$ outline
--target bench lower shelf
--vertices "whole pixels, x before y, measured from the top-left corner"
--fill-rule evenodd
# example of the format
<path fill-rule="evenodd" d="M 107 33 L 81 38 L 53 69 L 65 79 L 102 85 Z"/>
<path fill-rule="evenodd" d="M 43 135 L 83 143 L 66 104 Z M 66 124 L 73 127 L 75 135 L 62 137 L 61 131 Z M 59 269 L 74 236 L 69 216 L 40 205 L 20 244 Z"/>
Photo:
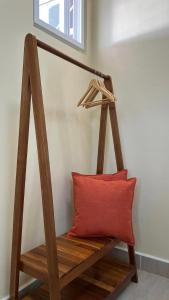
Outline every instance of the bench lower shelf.
<path fill-rule="evenodd" d="M 96 263 L 89 269 L 84 273 L 74 280 L 72 282 L 62 289 L 62 300 L 91 300 L 95 299 L 99 300 L 108 299 L 115 299 L 119 294 L 127 285 L 131 280 L 135 273 L 134 267 L 120 262 L 109 257 L 105 257 Z M 49 300 L 49 296 L 48 289 L 47 285 L 42 284 L 37 288 L 33 290 L 27 295 L 21 299 L 28 300 Z"/>

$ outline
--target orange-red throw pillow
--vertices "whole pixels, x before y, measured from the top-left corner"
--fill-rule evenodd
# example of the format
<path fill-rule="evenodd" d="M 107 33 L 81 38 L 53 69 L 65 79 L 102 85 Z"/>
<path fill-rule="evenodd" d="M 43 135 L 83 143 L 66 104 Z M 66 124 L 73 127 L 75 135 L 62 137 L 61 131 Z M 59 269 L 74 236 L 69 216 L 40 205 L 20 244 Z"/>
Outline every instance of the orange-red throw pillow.
<path fill-rule="evenodd" d="M 127 180 L 127 172 L 128 174 L 127 170 L 122 170 L 116 173 L 110 174 L 102 174 L 90 175 L 86 175 L 75 172 L 72 172 L 72 176 L 74 177 L 75 176 L 82 176 L 91 178 L 101 180 L 108 180 L 106 181 L 113 180 Z"/>
<path fill-rule="evenodd" d="M 107 236 L 116 238 L 125 242 L 130 245 L 134 245 L 135 242 L 132 224 L 132 208 L 134 192 L 136 181 L 136 177 L 128 180 L 116 180 L 108 181 L 95 179 L 85 176 L 80 176 L 73 173 L 73 183 L 74 203 L 75 211 L 74 224 L 67 236 L 92 237 L 100 237 Z"/>

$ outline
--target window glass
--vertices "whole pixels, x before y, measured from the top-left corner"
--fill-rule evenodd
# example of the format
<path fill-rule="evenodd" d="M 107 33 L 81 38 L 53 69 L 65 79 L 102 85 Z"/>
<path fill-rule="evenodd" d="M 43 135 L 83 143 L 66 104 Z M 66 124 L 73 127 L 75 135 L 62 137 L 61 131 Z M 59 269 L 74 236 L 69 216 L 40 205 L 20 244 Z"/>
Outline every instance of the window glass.
<path fill-rule="evenodd" d="M 84 0 L 34 0 L 34 22 L 41 27 L 49 31 L 54 34 L 60 38 L 64 39 L 69 42 L 73 43 L 75 45 L 81 47 L 79 48 L 84 48 Z"/>

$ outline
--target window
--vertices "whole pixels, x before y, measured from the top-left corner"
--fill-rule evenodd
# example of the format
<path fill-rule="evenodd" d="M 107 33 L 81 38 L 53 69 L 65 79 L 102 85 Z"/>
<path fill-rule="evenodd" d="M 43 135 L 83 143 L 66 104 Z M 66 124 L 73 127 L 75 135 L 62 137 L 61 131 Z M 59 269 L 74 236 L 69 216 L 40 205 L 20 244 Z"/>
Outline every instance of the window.
<path fill-rule="evenodd" d="M 84 12 L 85 14 L 84 4 L 85 0 L 34 0 L 34 21 L 35 25 L 37 25 L 41 28 L 46 30 L 50 33 L 54 34 L 57 37 L 82 49 L 84 49 Z"/>

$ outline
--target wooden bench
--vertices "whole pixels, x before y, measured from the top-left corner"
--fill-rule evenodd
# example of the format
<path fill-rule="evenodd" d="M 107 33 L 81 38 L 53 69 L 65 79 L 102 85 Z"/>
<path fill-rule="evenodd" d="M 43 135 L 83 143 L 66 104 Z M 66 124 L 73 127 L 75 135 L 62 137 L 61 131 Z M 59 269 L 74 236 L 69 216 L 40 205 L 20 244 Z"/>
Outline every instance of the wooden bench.
<path fill-rule="evenodd" d="M 93 239 L 67 238 L 66 234 L 56 239 L 58 256 L 59 275 L 62 299 L 64 300 L 97 299 L 106 299 L 110 295 L 113 300 L 119 293 L 131 280 L 135 273 L 135 268 L 131 265 L 122 263 L 106 255 L 110 254 L 112 249 L 117 245 L 119 241 L 115 239 L 91 238 Z M 47 283 L 39 286 L 22 298 L 25 300 L 31 300 L 40 299 L 38 300 L 50 299 L 48 285 L 48 270 L 46 254 L 46 245 L 41 245 L 26 253 L 21 256 L 21 261 L 20 270 Z"/>

